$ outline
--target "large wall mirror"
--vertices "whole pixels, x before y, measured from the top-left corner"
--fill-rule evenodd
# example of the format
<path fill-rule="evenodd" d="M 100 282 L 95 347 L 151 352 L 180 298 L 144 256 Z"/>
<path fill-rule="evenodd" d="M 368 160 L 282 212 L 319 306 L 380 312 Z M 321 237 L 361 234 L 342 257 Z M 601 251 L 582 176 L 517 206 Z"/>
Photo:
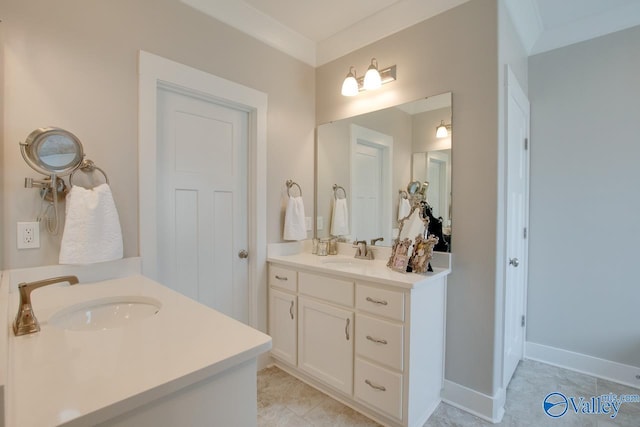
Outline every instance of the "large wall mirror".
<path fill-rule="evenodd" d="M 398 231 L 398 211 L 403 193 L 412 181 L 429 182 L 426 196 L 434 216 L 442 218 L 443 230 L 449 239 L 452 233 L 451 214 L 451 172 L 452 94 L 448 93 L 423 98 L 416 101 L 321 125 L 317 128 L 317 152 L 316 237 L 320 238 L 339 235 L 348 241 L 382 239 L 377 245 L 390 246 Z M 437 127 L 442 126 L 440 133 L 436 136 Z"/>

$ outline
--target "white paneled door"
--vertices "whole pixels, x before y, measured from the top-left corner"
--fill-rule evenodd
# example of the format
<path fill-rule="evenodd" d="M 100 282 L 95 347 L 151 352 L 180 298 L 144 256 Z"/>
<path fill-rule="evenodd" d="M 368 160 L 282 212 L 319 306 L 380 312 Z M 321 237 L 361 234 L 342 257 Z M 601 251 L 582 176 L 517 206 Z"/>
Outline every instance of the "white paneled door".
<path fill-rule="evenodd" d="M 353 217 L 359 219 L 352 222 L 352 231 L 354 238 L 368 240 L 379 237 L 383 237 L 382 217 L 383 195 L 383 183 L 382 174 L 383 168 L 382 149 L 378 146 L 368 145 L 366 141 L 358 140 L 355 151 L 352 165 L 353 171 L 353 194 L 352 207 Z"/>
<path fill-rule="evenodd" d="M 391 218 L 392 206 L 391 197 L 393 137 L 373 130 L 352 124 L 351 129 L 351 183 L 352 191 L 351 206 L 352 218 L 358 218 L 358 221 L 352 221 L 351 226 L 352 238 L 360 240 L 367 240 L 383 237 L 385 242 L 391 242 L 391 231 L 392 223 Z"/>
<path fill-rule="evenodd" d="M 157 87 L 157 228 L 158 249 L 157 278 L 163 284 L 189 297 L 245 323 L 248 323 L 248 263 L 244 252 L 247 248 L 247 150 L 248 114 L 206 98 L 171 88 Z"/>
<path fill-rule="evenodd" d="M 529 168 L 528 141 L 529 137 L 529 101 L 509 69 L 508 76 L 506 111 L 507 133 L 507 164 L 506 233 L 504 339 L 503 384 L 505 390 L 524 353 L 527 270 L 528 260 L 527 247 Z"/>

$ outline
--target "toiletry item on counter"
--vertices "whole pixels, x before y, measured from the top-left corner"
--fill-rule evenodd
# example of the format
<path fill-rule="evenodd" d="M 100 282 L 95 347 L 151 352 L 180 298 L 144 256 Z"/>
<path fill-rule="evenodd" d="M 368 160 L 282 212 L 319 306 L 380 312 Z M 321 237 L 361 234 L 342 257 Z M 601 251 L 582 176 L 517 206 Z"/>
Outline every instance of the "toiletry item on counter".
<path fill-rule="evenodd" d="M 337 255 L 337 238 L 334 237 L 334 238 L 329 239 L 328 246 L 328 254 L 331 255 Z"/>
<path fill-rule="evenodd" d="M 327 239 L 321 239 L 318 246 L 318 251 L 317 255 L 320 256 L 327 256 L 328 254 L 328 250 L 329 240 Z"/>
<path fill-rule="evenodd" d="M 290 196 L 286 207 L 283 240 L 303 240 L 307 238 L 305 215 L 303 200 L 301 196 Z"/>
<path fill-rule="evenodd" d="M 59 264 L 88 264 L 115 260 L 123 258 L 123 242 L 121 228 L 117 211 L 110 187 L 105 183 L 89 189 L 74 185 L 67 196 L 66 205 L 66 216 L 59 257 Z"/>
<path fill-rule="evenodd" d="M 315 238 L 313 238 L 312 241 L 312 254 L 317 254 L 318 252 L 319 239 Z"/>

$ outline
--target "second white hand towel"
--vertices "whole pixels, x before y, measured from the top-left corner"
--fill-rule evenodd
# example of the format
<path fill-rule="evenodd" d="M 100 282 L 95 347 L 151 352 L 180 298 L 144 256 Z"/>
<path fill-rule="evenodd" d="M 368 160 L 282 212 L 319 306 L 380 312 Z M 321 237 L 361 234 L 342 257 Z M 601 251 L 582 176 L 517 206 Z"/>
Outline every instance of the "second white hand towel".
<path fill-rule="evenodd" d="M 406 217 L 410 214 L 411 210 L 411 206 L 409 200 L 403 197 L 400 197 L 400 199 L 398 209 L 398 221 L 399 221 Z"/>
<path fill-rule="evenodd" d="M 283 238 L 285 240 L 305 240 L 307 236 L 304 206 L 302 197 L 298 196 L 294 197 L 289 197 L 285 213 L 285 220 Z"/>
<path fill-rule="evenodd" d="M 66 216 L 59 257 L 59 264 L 86 264 L 116 260 L 123 257 L 123 243 L 120 222 L 109 184 L 102 184 L 92 189 L 88 189 L 77 186 L 72 187 L 66 199 Z"/>
<path fill-rule="evenodd" d="M 331 227 L 331 235 L 336 236 L 343 236 L 349 234 L 349 216 L 347 202 L 346 198 L 341 199 L 334 199 L 334 204 Z"/>

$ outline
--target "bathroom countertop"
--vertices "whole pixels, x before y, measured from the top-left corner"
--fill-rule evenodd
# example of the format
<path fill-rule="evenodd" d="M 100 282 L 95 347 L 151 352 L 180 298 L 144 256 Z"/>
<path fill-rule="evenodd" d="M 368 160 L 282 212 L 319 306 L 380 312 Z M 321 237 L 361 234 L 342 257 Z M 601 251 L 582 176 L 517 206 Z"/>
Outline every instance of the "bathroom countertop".
<path fill-rule="evenodd" d="M 26 427 L 95 425 L 217 374 L 227 369 L 255 358 L 271 348 L 271 337 L 179 294 L 141 275 L 87 284 L 47 286 L 31 293 L 34 311 L 41 324 L 41 331 L 35 334 L 16 337 L 11 331 L 9 339 L 9 388 L 7 414 L 8 425 Z M 125 327 L 95 331 L 69 331 L 50 324 L 48 320 L 59 310 L 85 301 L 110 296 L 146 296 L 159 300 L 162 305 L 157 314 L 131 323 Z M 14 317 L 18 304 L 18 295 L 14 292 L 9 295 L 9 314 Z"/>
<path fill-rule="evenodd" d="M 426 285 L 434 279 L 447 275 L 451 272 L 450 263 L 450 254 L 440 254 L 432 260 L 433 271 L 422 274 L 397 272 L 387 267 L 387 258 L 370 260 L 357 259 L 352 256 L 342 255 L 319 256 L 306 252 L 290 254 L 276 253 L 271 252 L 267 261 L 287 266 L 323 273 L 329 273 L 357 280 L 366 280 L 407 289 L 415 288 Z"/>

